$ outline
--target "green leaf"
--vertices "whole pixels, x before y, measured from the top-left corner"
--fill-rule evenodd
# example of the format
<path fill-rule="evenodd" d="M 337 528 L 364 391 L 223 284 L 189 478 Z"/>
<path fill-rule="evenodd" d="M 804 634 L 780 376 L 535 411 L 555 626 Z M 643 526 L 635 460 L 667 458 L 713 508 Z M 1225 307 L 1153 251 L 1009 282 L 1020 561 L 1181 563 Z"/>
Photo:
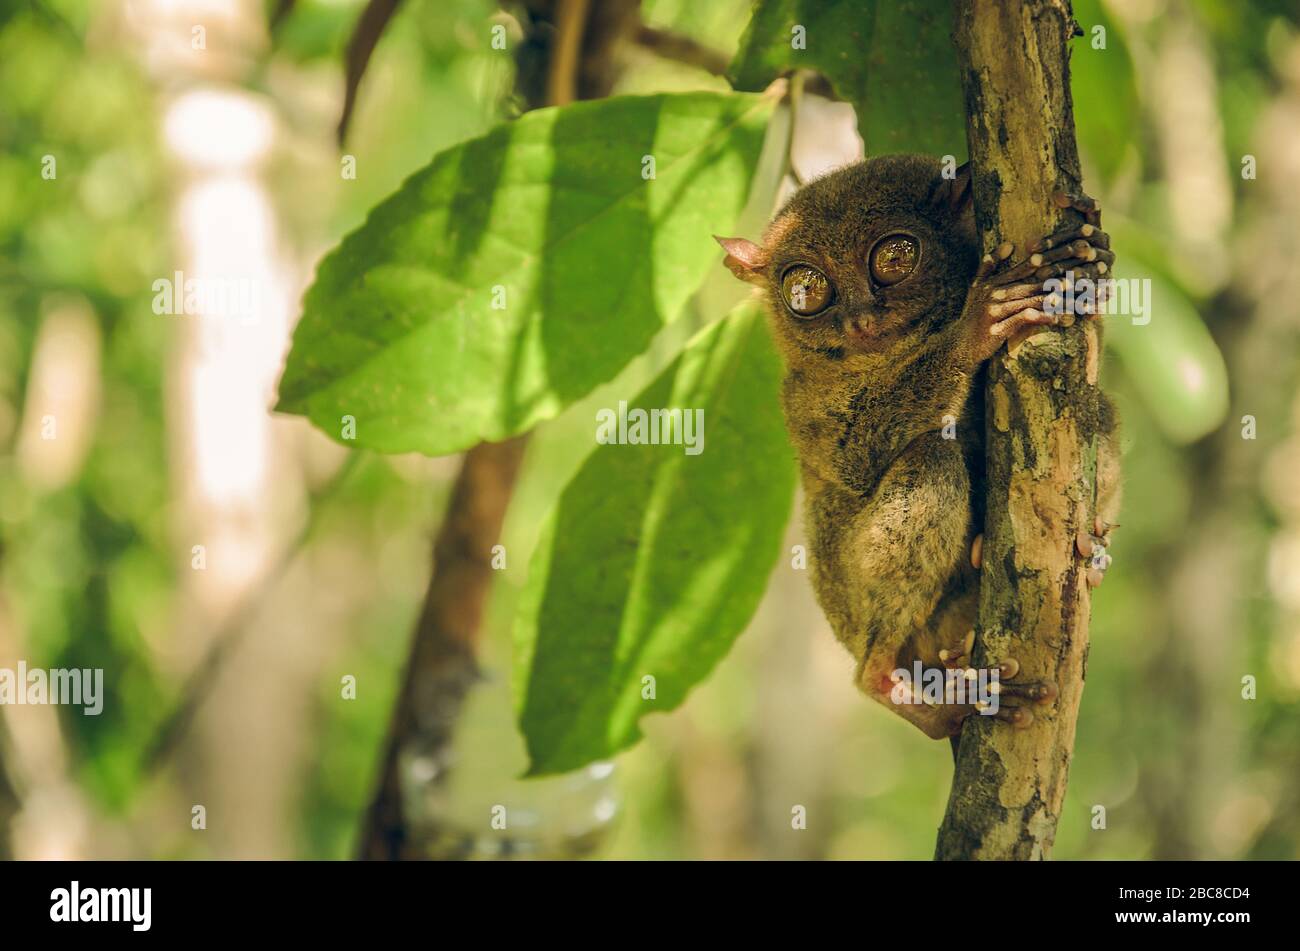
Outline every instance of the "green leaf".
<path fill-rule="evenodd" d="M 644 714 L 674 709 L 727 651 L 756 610 L 779 552 L 792 501 L 796 467 L 778 410 L 782 370 L 757 307 L 747 303 L 700 335 L 627 409 L 630 420 L 633 409 L 702 409 L 706 439 L 699 454 L 688 454 L 682 445 L 600 444 L 567 486 L 542 530 L 516 620 L 515 686 L 518 714 L 531 762 L 529 775 L 562 772 L 616 753 L 640 739 L 638 721 Z M 655 699 L 642 699 L 645 676 L 655 677 Z"/>
<path fill-rule="evenodd" d="M 952 21 L 950 0 L 759 0 L 728 75 L 737 89 L 760 90 L 782 73 L 799 68 L 819 71 L 830 82 L 839 97 L 854 105 L 868 155 L 896 152 L 918 152 L 964 158 L 966 153 L 965 112 L 955 51 L 951 41 Z M 795 27 L 803 27 L 804 50 L 793 46 Z"/>
<path fill-rule="evenodd" d="M 727 230 L 743 206 L 772 104 L 771 98 L 733 93 L 692 93 L 616 98 L 532 112 L 475 140 L 441 153 L 383 203 L 323 261 L 307 295 L 280 386 L 279 410 L 305 415 L 334 438 L 341 438 L 341 417 L 355 417 L 355 445 L 391 452 L 447 453 L 524 431 L 613 377 L 679 312 L 718 257 L 710 234 Z M 642 177 L 650 156 L 654 161 L 654 178 Z"/>
<path fill-rule="evenodd" d="M 1179 444 L 1191 443 L 1222 425 L 1229 407 L 1228 376 L 1224 359 L 1193 303 L 1174 282 L 1163 276 L 1160 268 L 1138 256 L 1128 245 L 1116 244 L 1124 250 L 1112 275 L 1125 286 L 1129 304 L 1106 320 L 1106 343 L 1117 352 L 1145 406 L 1168 438 Z"/>
<path fill-rule="evenodd" d="M 1122 31 L 1098 0 L 1074 0 L 1073 12 L 1085 35 L 1072 43 L 1070 67 L 1076 129 L 1079 144 L 1105 183 L 1113 180 L 1127 154 L 1136 151 L 1143 134 L 1139 121 L 1137 88 L 1133 62 Z M 1093 45 L 1104 38 L 1105 46 L 1099 50 Z M 1095 32 L 1098 26 L 1104 29 L 1103 33 Z"/>

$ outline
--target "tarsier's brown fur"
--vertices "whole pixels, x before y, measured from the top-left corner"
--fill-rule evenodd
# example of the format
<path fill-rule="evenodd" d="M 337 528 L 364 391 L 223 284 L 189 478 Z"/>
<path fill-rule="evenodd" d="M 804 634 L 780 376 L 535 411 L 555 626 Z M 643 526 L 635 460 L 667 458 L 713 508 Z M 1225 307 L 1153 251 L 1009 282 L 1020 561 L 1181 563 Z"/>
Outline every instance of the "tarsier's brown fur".
<path fill-rule="evenodd" d="M 938 159 L 896 154 L 847 167 L 804 186 L 775 217 L 759 246 L 742 239 L 721 239 L 731 271 L 765 291 L 772 333 L 787 367 L 781 399 L 789 433 L 801 463 L 814 590 L 836 635 L 858 660 L 858 686 L 935 738 L 954 735 L 972 707 L 890 703 L 891 673 L 920 660 L 925 667 L 953 667 L 966 662 L 978 605 L 979 573 L 972 547 L 982 529 L 984 484 L 982 388 L 977 384 L 985 362 L 1005 341 L 1061 319 L 1045 312 L 1042 280 L 1053 268 L 1096 279 L 1113 260 L 1105 234 L 1091 224 L 1041 241 L 1036 259 L 1013 266 L 1008 245 L 981 261 L 966 167 L 945 177 Z M 783 296 L 782 281 L 794 265 L 809 265 L 826 275 L 835 299 L 812 318 L 798 315 Z M 884 286 L 873 275 L 869 258 L 883 237 L 905 234 L 920 251 L 906 278 Z M 1045 703 L 1055 696 L 1054 684 L 1016 684 L 1018 663 L 1002 661 L 1003 698 Z M 1094 414 L 1105 457 L 1099 467 L 1114 485 L 1113 414 L 1099 390 Z M 1108 487 L 1093 537 L 1080 539 L 1080 554 L 1088 553 L 1090 541 L 1102 544 L 1118 496 Z M 1022 726 L 1033 719 L 1024 703 L 1003 704 L 997 718 Z M 1084 197 L 1061 197 L 1096 222 L 1096 205 Z"/>

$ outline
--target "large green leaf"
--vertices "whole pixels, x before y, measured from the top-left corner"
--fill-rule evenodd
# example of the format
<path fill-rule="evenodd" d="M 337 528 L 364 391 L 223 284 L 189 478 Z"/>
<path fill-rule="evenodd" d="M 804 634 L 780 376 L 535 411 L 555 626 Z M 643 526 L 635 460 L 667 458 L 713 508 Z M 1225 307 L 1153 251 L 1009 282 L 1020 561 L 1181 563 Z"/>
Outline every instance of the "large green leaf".
<path fill-rule="evenodd" d="M 1085 35 L 1073 41 L 1070 64 L 1075 122 L 1079 145 L 1105 182 L 1113 180 L 1126 155 L 1137 150 L 1143 134 L 1139 121 L 1136 79 L 1132 59 L 1122 31 L 1098 0 L 1074 0 L 1073 12 Z"/>
<path fill-rule="evenodd" d="M 760 96 L 728 92 L 617 98 L 533 112 L 440 155 L 372 211 L 366 222 L 323 261 L 306 299 L 280 388 L 279 410 L 306 415 L 333 438 L 342 438 L 341 417 L 355 418 L 355 444 L 390 452 L 446 453 L 523 431 L 616 375 L 682 307 L 717 258 L 710 234 L 727 230 L 744 203 L 772 102 Z"/>
<path fill-rule="evenodd" d="M 1141 302 L 1145 312 L 1139 314 L 1133 305 L 1106 319 L 1106 343 L 1117 352 L 1146 406 L 1168 438 L 1179 444 L 1189 444 L 1221 426 L 1229 408 L 1228 376 L 1224 358 L 1192 302 L 1176 284 L 1163 277 L 1160 270 L 1137 257 L 1130 248 L 1116 264 L 1114 279 L 1123 282 L 1132 301 Z"/>
<path fill-rule="evenodd" d="M 832 85 L 838 96 L 854 105 L 868 155 L 896 152 L 918 152 L 964 158 L 966 153 L 965 114 L 955 51 L 951 39 L 951 0 L 759 0 L 729 73 L 737 89 L 760 90 L 783 72 L 799 68 L 819 71 Z M 795 27 L 803 27 L 804 50 L 794 47 Z"/>
<path fill-rule="evenodd" d="M 747 304 L 700 335 L 627 409 L 703 409 L 705 441 L 695 456 L 680 445 L 600 444 L 567 486 L 542 531 L 517 617 L 515 686 L 519 716 L 534 775 L 565 771 L 622 750 L 640 739 L 638 720 L 646 713 L 673 709 L 725 654 L 756 609 L 778 554 L 792 499 L 796 469 L 778 410 L 781 368 L 756 305 Z M 654 699 L 643 699 L 644 677 L 654 677 Z"/>

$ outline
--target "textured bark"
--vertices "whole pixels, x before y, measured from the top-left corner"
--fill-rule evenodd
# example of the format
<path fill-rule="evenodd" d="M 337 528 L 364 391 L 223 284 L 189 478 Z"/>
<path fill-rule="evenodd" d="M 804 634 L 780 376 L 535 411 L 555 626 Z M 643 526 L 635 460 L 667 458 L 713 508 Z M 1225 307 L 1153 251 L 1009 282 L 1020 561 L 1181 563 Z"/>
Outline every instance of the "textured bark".
<path fill-rule="evenodd" d="M 1052 329 L 991 360 L 985 392 L 988 484 L 979 622 L 973 661 L 979 668 L 1012 656 L 1022 664 L 1021 679 L 1056 681 L 1060 692 L 1054 704 L 1034 707 L 1035 723 L 1015 731 L 984 717 L 969 717 L 961 737 L 951 795 L 935 849 L 937 859 L 1042 859 L 1049 856 L 1063 803 L 1086 664 L 1090 602 L 1085 563 L 1074 552 L 1076 531 L 1092 522 L 1095 446 L 1087 411 L 1089 364 L 1095 375 L 1098 337 L 1082 320 L 1067 329 Z M 1068 44 L 1076 30 L 1068 0 L 956 0 L 954 36 L 962 72 L 978 222 L 986 250 L 1011 240 L 1021 260 L 1028 244 L 1078 216 L 1054 209 L 1052 192 L 1080 193 L 1080 174 L 1069 85 Z"/>

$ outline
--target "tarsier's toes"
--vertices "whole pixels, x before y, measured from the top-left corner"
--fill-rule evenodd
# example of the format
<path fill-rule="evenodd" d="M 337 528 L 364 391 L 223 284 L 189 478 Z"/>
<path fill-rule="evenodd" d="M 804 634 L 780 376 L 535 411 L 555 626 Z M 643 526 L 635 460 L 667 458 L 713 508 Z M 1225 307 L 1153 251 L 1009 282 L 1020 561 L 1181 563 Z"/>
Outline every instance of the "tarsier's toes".
<path fill-rule="evenodd" d="M 973 541 L 970 557 L 971 565 L 976 570 L 980 570 L 982 563 L 983 533 L 976 535 Z"/>
<path fill-rule="evenodd" d="M 1034 715 L 1027 705 L 1040 705 L 1049 703 L 1056 699 L 1059 693 L 1057 685 L 1049 681 L 1039 681 L 1019 683 L 1009 682 L 1021 672 L 1021 665 L 1013 658 L 1007 658 L 998 665 L 999 677 L 997 682 L 989 685 L 989 692 L 997 697 L 998 707 L 996 713 L 987 713 L 990 704 L 977 703 L 975 708 L 984 715 L 991 716 L 1018 729 L 1031 725 L 1034 721 Z M 1006 700 L 1015 700 L 1016 704 L 1007 704 Z"/>
<path fill-rule="evenodd" d="M 991 692 L 995 693 L 1001 698 L 1014 698 L 1038 704 L 1047 704 L 1056 698 L 1059 692 L 1055 683 L 1049 681 L 1021 683 L 1009 683 L 1000 681 L 990 686 Z"/>
<path fill-rule="evenodd" d="M 969 655 L 973 649 L 975 634 L 973 629 L 967 633 L 961 646 L 957 648 L 939 650 L 939 657 L 941 664 L 947 669 L 963 669 L 969 665 Z"/>
<path fill-rule="evenodd" d="M 1094 533 L 1081 528 L 1076 535 L 1076 550 L 1080 557 L 1089 559 L 1089 565 L 1086 574 L 1087 581 L 1090 587 L 1098 587 L 1104 579 L 1104 573 L 1110 566 L 1113 560 L 1107 549 L 1109 545 L 1109 531 L 1113 526 L 1098 518 L 1094 523 Z"/>
<path fill-rule="evenodd" d="M 996 720 L 1007 724 L 1016 729 L 1023 729 L 1033 724 L 1034 718 L 1032 711 L 1024 707 L 1017 707 L 999 706 L 996 712 L 990 714 L 984 712 L 984 705 L 976 704 L 976 708 L 981 715 L 990 716 Z"/>

